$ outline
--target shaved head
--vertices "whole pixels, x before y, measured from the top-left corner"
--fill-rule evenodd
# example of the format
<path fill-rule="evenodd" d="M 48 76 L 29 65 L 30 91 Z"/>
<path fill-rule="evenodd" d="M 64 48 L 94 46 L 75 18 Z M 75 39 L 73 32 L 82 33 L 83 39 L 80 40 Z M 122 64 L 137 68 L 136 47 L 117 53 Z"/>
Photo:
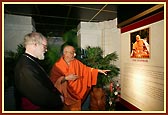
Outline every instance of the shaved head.
<path fill-rule="evenodd" d="M 63 52 L 63 56 L 64 60 L 68 63 L 70 63 L 70 61 L 74 60 L 75 55 L 76 57 L 75 48 L 72 46 L 68 45 L 64 47 Z"/>
<path fill-rule="evenodd" d="M 66 46 L 65 46 L 63 50 L 63 54 L 65 54 L 67 52 L 75 52 L 75 48 L 72 46 L 68 45 Z"/>

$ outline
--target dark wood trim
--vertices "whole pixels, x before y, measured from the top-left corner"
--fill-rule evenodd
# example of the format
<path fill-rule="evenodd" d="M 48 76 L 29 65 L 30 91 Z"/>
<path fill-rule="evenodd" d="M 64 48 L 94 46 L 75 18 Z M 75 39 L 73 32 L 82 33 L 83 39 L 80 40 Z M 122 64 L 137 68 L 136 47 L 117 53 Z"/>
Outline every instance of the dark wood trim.
<path fill-rule="evenodd" d="M 162 11 L 158 13 L 148 17 L 144 19 L 139 21 L 126 26 L 121 28 L 121 33 L 123 33 L 137 28 L 150 24 L 164 19 L 164 11 Z"/>
<path fill-rule="evenodd" d="M 123 106 L 127 108 L 131 111 L 142 111 L 140 109 L 131 104 L 125 100 L 121 98 L 120 97 L 120 102 Z"/>
<path fill-rule="evenodd" d="M 147 9 L 149 10 L 146 10 L 139 14 L 131 18 L 130 18 L 127 20 L 118 24 L 117 27 L 120 28 L 125 26 L 140 18 L 155 11 L 165 6 L 163 5 L 165 4 L 160 4 L 153 6 L 154 7 Z"/>

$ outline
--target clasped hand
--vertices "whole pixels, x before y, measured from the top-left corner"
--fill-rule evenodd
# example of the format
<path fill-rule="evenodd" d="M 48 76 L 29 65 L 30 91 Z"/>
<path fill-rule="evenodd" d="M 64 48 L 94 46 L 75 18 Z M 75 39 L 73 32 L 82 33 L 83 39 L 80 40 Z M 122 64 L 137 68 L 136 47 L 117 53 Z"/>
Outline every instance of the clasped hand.
<path fill-rule="evenodd" d="M 77 79 L 78 77 L 78 76 L 74 74 L 70 74 L 66 76 L 65 79 L 68 80 L 72 80 L 73 81 Z"/>

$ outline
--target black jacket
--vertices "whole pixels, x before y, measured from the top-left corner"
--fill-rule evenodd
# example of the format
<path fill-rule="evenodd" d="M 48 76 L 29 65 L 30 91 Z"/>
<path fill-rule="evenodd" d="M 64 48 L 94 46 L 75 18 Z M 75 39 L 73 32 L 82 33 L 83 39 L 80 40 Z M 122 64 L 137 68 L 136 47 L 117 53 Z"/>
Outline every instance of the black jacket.
<path fill-rule="evenodd" d="M 47 74 L 40 65 L 37 58 L 34 58 L 34 57 L 30 55 L 25 53 L 20 59 L 17 64 L 15 70 L 15 81 L 16 93 L 18 99 L 19 97 L 21 101 L 20 105 L 21 103 L 22 110 L 32 109 L 34 109 L 29 107 L 33 105 L 40 107 L 36 110 L 61 110 L 63 104 L 60 97 L 60 93 L 58 91 L 54 86 L 50 80 Z M 30 103 L 27 103 L 23 101 L 23 98 L 29 101 Z M 32 105 L 30 105 L 31 102 Z"/>

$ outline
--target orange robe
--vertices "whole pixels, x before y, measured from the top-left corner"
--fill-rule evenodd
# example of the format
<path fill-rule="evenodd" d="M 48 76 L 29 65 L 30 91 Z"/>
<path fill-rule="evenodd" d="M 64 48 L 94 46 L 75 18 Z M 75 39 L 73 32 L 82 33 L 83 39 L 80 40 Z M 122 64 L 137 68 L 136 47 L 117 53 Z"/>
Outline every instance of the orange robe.
<path fill-rule="evenodd" d="M 61 57 L 60 60 L 55 63 L 51 71 L 50 78 L 53 83 L 57 89 L 61 92 L 64 98 L 64 103 L 67 105 L 72 105 L 82 100 L 87 90 L 87 88 L 93 86 L 91 85 L 96 85 L 97 81 L 98 69 L 95 69 L 87 66 L 80 62 L 79 60 L 75 59 L 71 61 L 69 65 L 64 61 L 63 57 Z M 61 80 L 66 76 L 70 74 L 73 74 L 78 75 L 79 78 L 74 81 L 71 80 L 67 82 L 65 82 L 61 84 Z"/>
<path fill-rule="evenodd" d="M 133 53 L 131 57 L 142 58 L 148 58 L 149 56 L 149 49 L 146 42 L 144 40 L 140 40 L 139 42 L 136 41 L 133 45 L 133 50 L 135 50 L 131 53 Z"/>

